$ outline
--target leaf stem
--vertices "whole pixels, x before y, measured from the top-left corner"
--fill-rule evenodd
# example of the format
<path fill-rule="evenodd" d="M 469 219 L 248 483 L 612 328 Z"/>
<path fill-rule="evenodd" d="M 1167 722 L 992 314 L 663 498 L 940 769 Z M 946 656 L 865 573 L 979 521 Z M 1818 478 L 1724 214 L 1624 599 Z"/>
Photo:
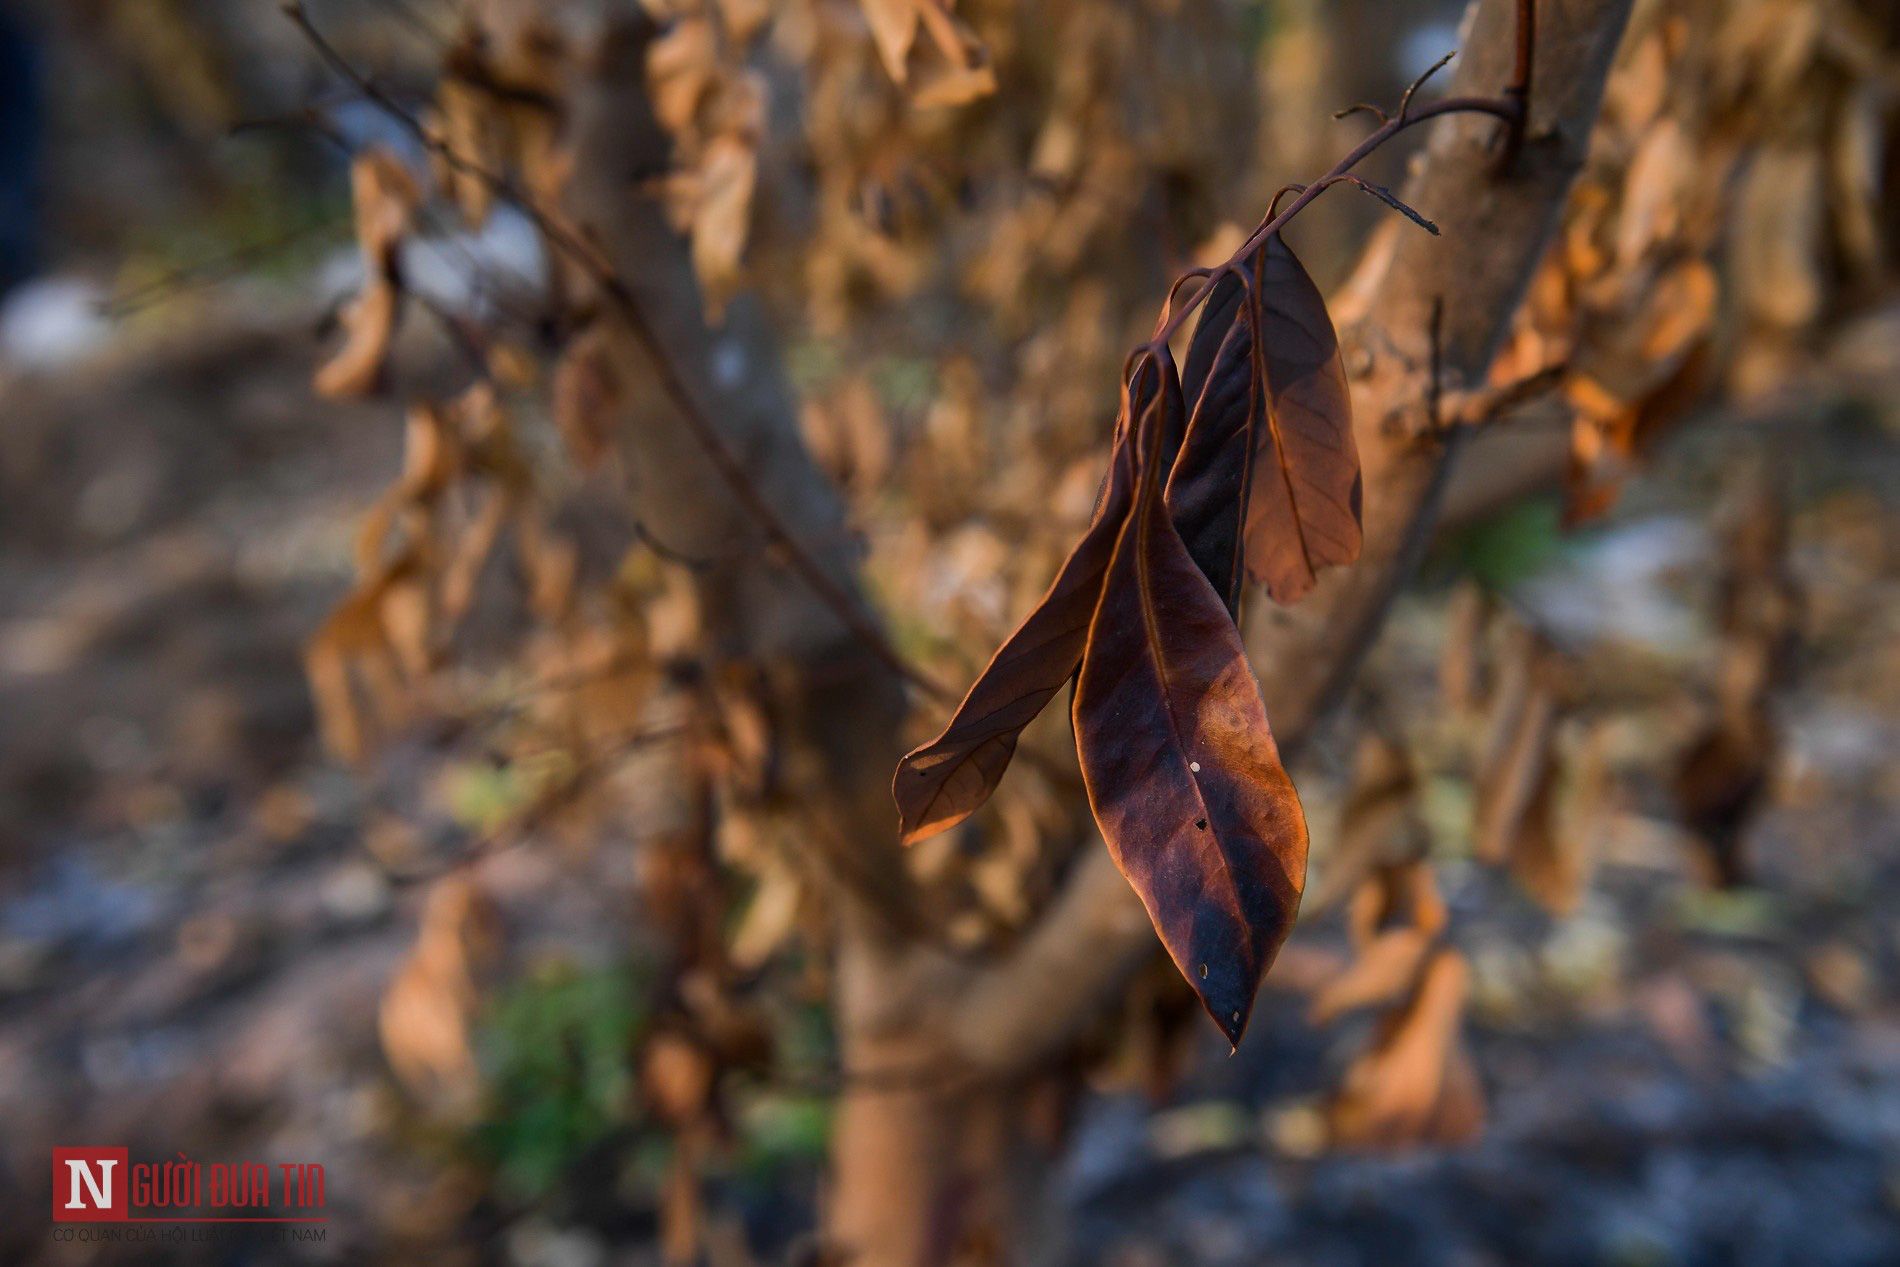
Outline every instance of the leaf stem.
<path fill-rule="evenodd" d="M 1285 209 L 1271 215 L 1227 261 L 1208 270 L 1213 275 L 1239 267 L 1243 260 L 1283 227 L 1330 185 L 1342 182 L 1355 166 L 1406 128 L 1447 115 L 1465 113 L 1487 114 L 1508 123 L 1516 133 L 1523 114 L 1523 102 L 1512 96 L 1494 98 L 1480 97 L 1451 97 L 1388 119 L 1336 164 L 1331 171 L 1302 190 Z M 1204 284 L 1175 311 L 1150 340 L 1150 346 L 1166 344 L 1211 292 L 1212 284 Z"/>

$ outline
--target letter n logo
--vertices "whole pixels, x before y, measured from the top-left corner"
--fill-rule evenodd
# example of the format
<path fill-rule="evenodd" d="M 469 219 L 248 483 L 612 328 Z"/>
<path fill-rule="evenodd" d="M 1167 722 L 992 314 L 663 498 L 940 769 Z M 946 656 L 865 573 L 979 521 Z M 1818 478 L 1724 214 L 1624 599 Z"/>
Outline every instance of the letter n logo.
<path fill-rule="evenodd" d="M 129 1181 L 128 1148 L 59 1148 L 53 1148 L 53 1221 L 125 1221 L 128 1215 L 127 1188 Z"/>

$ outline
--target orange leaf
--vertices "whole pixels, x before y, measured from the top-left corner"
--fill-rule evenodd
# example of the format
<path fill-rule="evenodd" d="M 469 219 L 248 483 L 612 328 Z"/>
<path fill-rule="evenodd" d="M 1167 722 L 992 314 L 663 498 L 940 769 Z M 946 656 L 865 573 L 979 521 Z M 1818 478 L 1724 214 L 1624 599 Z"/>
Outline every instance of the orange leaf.
<path fill-rule="evenodd" d="M 1462 1011 L 1469 984 L 1469 969 L 1463 956 L 1453 949 L 1439 950 L 1425 969 L 1418 991 L 1405 1008 L 1387 1020 L 1372 1048 L 1355 1061 L 1328 1110 L 1334 1142 L 1346 1146 L 1394 1147 L 1414 1143 L 1456 1144 L 1469 1141 L 1482 1128 L 1485 1112 L 1480 1086 L 1460 1036 Z"/>
<path fill-rule="evenodd" d="M 355 227 L 364 262 L 365 288 L 341 315 L 340 322 L 346 333 L 345 345 L 315 375 L 314 391 L 327 398 L 362 396 L 374 390 L 381 375 L 397 320 L 401 295 L 395 253 L 421 201 L 419 192 L 407 168 L 386 149 L 368 149 L 354 159 L 351 172 Z"/>
<path fill-rule="evenodd" d="M 1179 462 L 1167 486 L 1168 504 L 1194 557 L 1233 611 L 1238 601 L 1241 540 L 1248 574 L 1278 602 L 1294 603 L 1310 591 L 1320 568 L 1354 562 L 1361 546 L 1361 472 L 1351 421 L 1351 400 L 1333 328 L 1322 296 L 1288 246 L 1276 235 L 1251 257 L 1247 283 L 1230 274 L 1220 278 L 1204 308 L 1190 346 L 1182 384 L 1193 410 Z M 1247 470 L 1241 497 L 1233 495 L 1234 471 Z"/>

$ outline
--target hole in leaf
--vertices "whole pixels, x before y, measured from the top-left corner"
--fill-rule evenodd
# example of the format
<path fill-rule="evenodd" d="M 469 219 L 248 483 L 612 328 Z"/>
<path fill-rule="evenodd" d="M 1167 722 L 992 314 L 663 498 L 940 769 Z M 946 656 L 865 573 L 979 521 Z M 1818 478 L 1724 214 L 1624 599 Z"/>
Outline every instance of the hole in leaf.
<path fill-rule="evenodd" d="M 1195 825 L 1197 829 L 1204 830 L 1207 828 L 1207 820 L 1204 818 L 1200 818 L 1195 821 Z"/>
<path fill-rule="evenodd" d="M 1191 772 L 1197 773 L 1201 771 L 1201 766 L 1199 762 L 1190 762 L 1190 768 Z"/>

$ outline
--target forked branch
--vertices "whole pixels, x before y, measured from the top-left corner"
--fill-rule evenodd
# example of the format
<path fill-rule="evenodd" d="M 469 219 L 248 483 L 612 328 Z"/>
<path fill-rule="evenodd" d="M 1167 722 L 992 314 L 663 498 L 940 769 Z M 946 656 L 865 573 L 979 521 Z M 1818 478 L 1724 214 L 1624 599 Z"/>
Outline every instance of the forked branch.
<path fill-rule="evenodd" d="M 1245 261 L 1331 185 L 1353 182 L 1436 234 L 1437 227 L 1381 187 L 1352 176 L 1352 169 L 1407 128 L 1447 115 L 1484 113 L 1506 123 L 1506 152 L 1514 154 L 1521 145 L 1521 136 L 1527 121 L 1531 29 L 1533 0 L 1518 0 L 1518 74 L 1500 97 L 1453 96 L 1415 110 L 1410 107 L 1415 93 L 1438 70 L 1449 62 L 1450 55 L 1435 63 L 1408 86 L 1397 112 L 1389 115 L 1373 106 L 1359 105 L 1342 112 L 1338 117 L 1368 110 L 1381 120 L 1380 125 L 1318 180 L 1304 187 L 1290 186 L 1282 193 L 1298 188 L 1297 196 L 1284 210 L 1278 209 L 1278 194 L 1265 220 L 1225 262 L 1204 271 L 1209 281 L 1179 306 L 1136 354 L 1149 353 L 1170 341 L 1197 307 L 1205 300 L 1222 274 L 1244 275 Z"/>

